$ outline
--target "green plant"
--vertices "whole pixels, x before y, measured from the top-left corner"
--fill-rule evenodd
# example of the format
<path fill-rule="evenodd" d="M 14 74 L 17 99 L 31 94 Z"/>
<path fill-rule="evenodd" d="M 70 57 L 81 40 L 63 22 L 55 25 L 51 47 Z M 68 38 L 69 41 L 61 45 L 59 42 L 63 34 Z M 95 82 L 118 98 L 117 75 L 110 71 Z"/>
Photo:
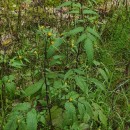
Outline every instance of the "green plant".
<path fill-rule="evenodd" d="M 128 59 L 129 54 L 128 43 L 128 32 L 129 28 L 126 28 L 129 22 L 122 16 L 117 16 L 118 13 L 124 13 L 124 10 L 115 12 L 112 19 L 105 26 L 101 25 L 103 32 L 100 37 L 98 22 L 100 16 L 96 10 L 97 4 L 95 0 L 91 1 L 77 0 L 79 1 L 72 0 L 64 2 L 62 1 L 54 1 L 49 0 L 44 3 L 41 1 L 35 1 L 31 3 L 31 1 L 19 1 L 17 4 L 15 1 L 11 1 L 2 2 L 2 20 L 5 24 L 0 33 L 1 37 L 0 58 L 0 97 L 1 95 L 0 104 L 1 106 L 0 129 L 5 130 L 40 130 L 44 129 L 49 130 L 92 130 L 101 129 L 105 130 L 120 129 L 127 129 L 129 122 L 129 103 L 128 99 L 129 95 L 123 87 L 129 83 L 128 76 L 123 79 L 121 73 L 116 71 L 115 63 L 122 60 L 121 56 L 122 48 L 127 50 L 125 54 L 125 63 Z M 122 19 L 117 26 L 118 29 L 112 30 L 118 17 Z M 114 81 L 120 77 L 124 80 L 118 83 Z M 7 12 L 12 12 L 8 17 L 6 14 Z M 110 33 L 109 35 L 105 32 L 106 28 Z M 120 40 L 117 39 L 118 35 L 120 35 Z M 116 54 L 116 59 L 112 56 Z M 56 7 L 60 2 L 62 3 L 57 7 Z M 126 24 L 122 24 L 125 20 Z M 124 26 L 126 30 L 122 30 Z M 102 45 L 103 42 L 107 44 Z"/>

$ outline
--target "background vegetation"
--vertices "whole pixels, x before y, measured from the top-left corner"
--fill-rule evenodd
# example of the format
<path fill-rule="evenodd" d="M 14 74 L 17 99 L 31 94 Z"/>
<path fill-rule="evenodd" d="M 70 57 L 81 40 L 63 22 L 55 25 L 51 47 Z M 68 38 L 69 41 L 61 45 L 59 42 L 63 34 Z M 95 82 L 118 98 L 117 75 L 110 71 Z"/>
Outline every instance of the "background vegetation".
<path fill-rule="evenodd" d="M 130 130 L 130 47 L 130 3 L 126 0 L 75 0 L 31 0 L 1 0 L 0 3 L 0 114 L 0 129 L 3 130 Z"/>

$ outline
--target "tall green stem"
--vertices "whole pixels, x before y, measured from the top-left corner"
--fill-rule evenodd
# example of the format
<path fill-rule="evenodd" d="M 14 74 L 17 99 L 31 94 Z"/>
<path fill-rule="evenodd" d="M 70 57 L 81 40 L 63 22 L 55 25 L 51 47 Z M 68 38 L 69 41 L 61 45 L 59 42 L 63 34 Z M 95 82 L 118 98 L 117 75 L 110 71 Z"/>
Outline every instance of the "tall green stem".
<path fill-rule="evenodd" d="M 46 38 L 44 49 L 44 71 L 43 69 L 44 73 L 44 79 L 46 90 L 46 98 L 48 111 L 49 117 L 49 125 L 51 130 L 53 130 L 53 127 L 51 114 L 51 110 L 50 105 L 51 107 L 50 102 L 49 91 L 49 87 L 47 81 L 46 71 L 48 64 L 47 51 L 47 40 Z"/>

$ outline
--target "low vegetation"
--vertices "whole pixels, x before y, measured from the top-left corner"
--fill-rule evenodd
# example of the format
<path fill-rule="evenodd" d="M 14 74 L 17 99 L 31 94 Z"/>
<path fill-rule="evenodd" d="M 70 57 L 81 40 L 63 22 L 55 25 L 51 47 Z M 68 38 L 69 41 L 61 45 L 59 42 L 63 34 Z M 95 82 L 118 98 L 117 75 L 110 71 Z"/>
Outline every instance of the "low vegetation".
<path fill-rule="evenodd" d="M 130 57 L 130 10 L 129 1 L 125 0 L 124 1 L 94 0 L 44 0 L 46 1 L 38 0 L 17 0 L 1 0 L 0 3 L 0 114 L 0 129 L 3 130 L 130 130 Z"/>

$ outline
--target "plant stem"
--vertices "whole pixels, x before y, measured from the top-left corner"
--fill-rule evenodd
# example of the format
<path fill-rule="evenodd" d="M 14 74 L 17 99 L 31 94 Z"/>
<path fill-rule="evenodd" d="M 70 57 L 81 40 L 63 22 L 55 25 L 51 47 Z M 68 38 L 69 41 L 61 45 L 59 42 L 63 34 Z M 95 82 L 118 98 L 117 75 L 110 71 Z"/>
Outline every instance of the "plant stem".
<path fill-rule="evenodd" d="M 5 120 L 5 115 L 6 101 L 6 96 L 5 89 L 5 85 L 6 84 L 2 83 L 2 87 L 1 96 L 1 106 L 2 110 L 1 108 L 2 112 L 2 115 L 1 113 L 2 117 L 1 126 L 1 130 L 3 130 L 3 128 Z M 1 76 L 5 75 L 5 62 L 4 64 L 5 56 L 5 51 L 4 49 L 3 62 L 2 71 Z"/>
<path fill-rule="evenodd" d="M 49 116 L 49 121 L 50 129 L 53 130 L 53 127 L 51 113 L 50 104 L 49 91 L 49 87 L 47 83 L 46 69 L 48 64 L 47 51 L 47 40 L 45 41 L 44 54 L 44 79 L 46 90 L 46 97 L 47 105 Z"/>

